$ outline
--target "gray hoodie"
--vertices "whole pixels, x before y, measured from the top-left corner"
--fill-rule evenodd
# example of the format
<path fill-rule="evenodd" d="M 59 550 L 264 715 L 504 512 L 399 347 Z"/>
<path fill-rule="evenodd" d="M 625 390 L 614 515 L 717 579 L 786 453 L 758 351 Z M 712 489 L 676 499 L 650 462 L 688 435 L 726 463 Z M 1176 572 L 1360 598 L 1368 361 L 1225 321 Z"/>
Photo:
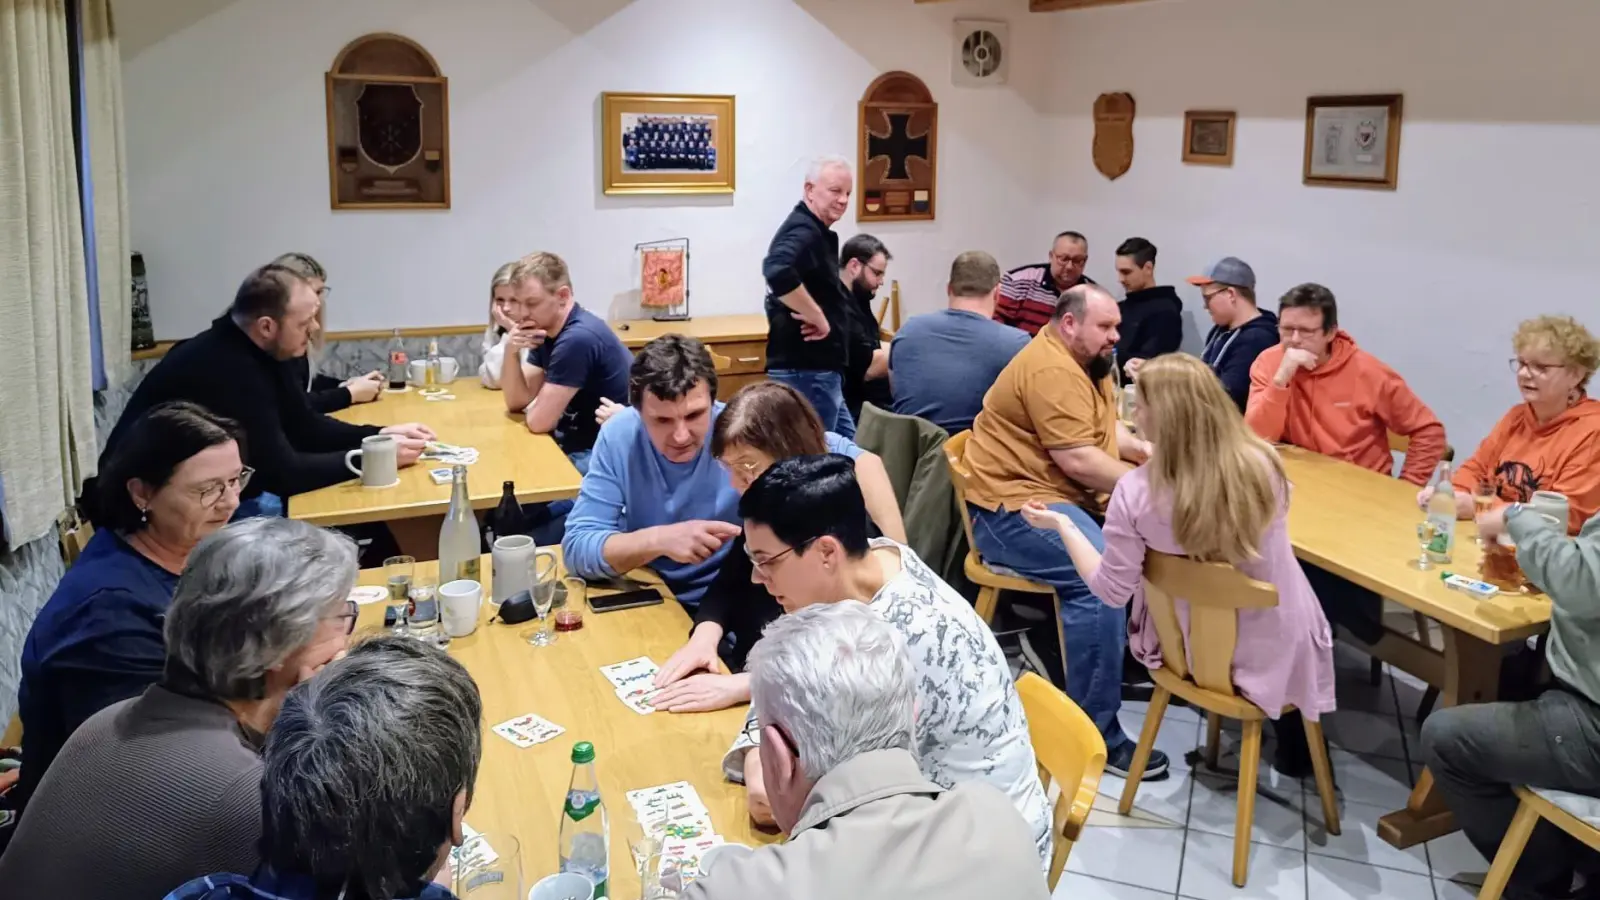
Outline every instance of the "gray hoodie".
<path fill-rule="evenodd" d="M 1588 520 L 1575 538 L 1568 538 L 1545 526 L 1539 516 L 1522 507 L 1520 512 L 1508 516 L 1507 529 L 1517 545 L 1517 559 L 1527 577 L 1545 590 L 1552 601 L 1550 639 L 1545 653 L 1554 676 L 1600 705 L 1600 513 Z"/>

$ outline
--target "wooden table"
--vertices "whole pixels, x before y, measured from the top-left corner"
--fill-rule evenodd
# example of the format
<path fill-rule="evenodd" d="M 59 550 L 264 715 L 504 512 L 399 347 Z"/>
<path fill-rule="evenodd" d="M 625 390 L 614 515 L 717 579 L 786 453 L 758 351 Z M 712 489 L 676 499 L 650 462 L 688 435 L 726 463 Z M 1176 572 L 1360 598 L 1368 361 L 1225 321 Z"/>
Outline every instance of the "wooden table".
<path fill-rule="evenodd" d="M 636 319 L 611 323 L 613 330 L 630 350 L 636 351 L 655 338 L 668 334 L 681 334 L 699 339 L 716 354 L 729 360 L 727 371 L 719 371 L 718 399 L 726 401 L 740 388 L 748 384 L 765 380 L 768 321 L 765 313 L 692 317 L 679 321 L 659 321 L 648 319 Z"/>
<path fill-rule="evenodd" d="M 492 509 L 500 500 L 504 481 L 514 481 L 517 499 L 525 504 L 576 497 L 581 476 L 550 436 L 529 434 L 521 418 L 506 411 L 502 392 L 485 390 L 474 377 L 464 375 L 447 387 L 457 399 L 449 401 L 428 401 L 413 389 L 402 393 L 383 392 L 377 402 L 354 405 L 333 415 L 343 421 L 383 426 L 418 421 L 432 428 L 441 442 L 478 448 L 479 460 L 468 467 L 469 492 L 474 509 Z M 366 488 L 356 479 L 290 497 L 288 516 L 323 526 L 429 518 L 435 540 L 439 521 L 448 509 L 451 484 L 434 484 L 427 472 L 438 463 L 425 460 L 400 471 L 400 484 L 391 488 Z M 415 523 L 423 533 L 429 529 L 425 523 Z"/>
<path fill-rule="evenodd" d="M 1407 565 L 1420 552 L 1415 532 L 1422 515 L 1415 502 L 1417 488 L 1406 482 L 1295 447 L 1279 447 L 1293 488 L 1289 519 L 1290 538 L 1297 556 L 1437 621 L 1444 639 L 1441 651 L 1391 632 L 1369 649 L 1374 653 L 1440 688 L 1441 706 L 1496 700 L 1502 659 L 1507 648 L 1548 629 L 1551 602 L 1542 594 L 1501 594 L 1484 602 L 1442 585 L 1441 570 L 1477 577 L 1481 556 L 1473 522 L 1459 522 L 1452 563 L 1423 571 Z M 1447 834 L 1457 827 L 1434 788 L 1432 774 L 1424 770 L 1405 808 L 1380 818 L 1379 833 L 1389 844 L 1406 847 Z"/>
<path fill-rule="evenodd" d="M 643 655 L 661 663 L 686 640 L 691 624 L 689 616 L 654 575 L 640 570 L 629 577 L 654 583 L 667 599 L 662 605 L 598 614 L 586 609 L 582 630 L 559 634 L 555 643 L 539 649 L 522 638 L 537 622 L 515 625 L 489 624 L 492 608 L 486 601 L 479 629 L 468 637 L 452 639 L 448 652 L 467 667 L 478 684 L 484 709 L 482 761 L 467 822 L 480 832 L 510 831 L 521 845 L 524 889 L 557 869 L 560 814 L 571 773 L 570 751 L 576 741 L 593 742 L 602 795 L 609 814 L 611 841 L 610 897 L 637 898 L 640 887 L 626 838 L 633 813 L 624 792 L 679 780 L 690 781 L 709 810 L 715 827 L 727 841 L 755 846 L 781 840 L 752 827 L 742 787 L 724 780 L 720 760 L 745 722 L 744 706 L 705 714 L 636 714 L 619 701 L 598 667 Z M 494 724 L 532 712 L 568 729 L 561 737 L 521 750 L 489 730 Z M 363 605 L 358 629 L 365 633 L 381 631 L 385 603 Z M 382 569 L 362 570 L 360 585 L 384 585 Z M 491 559 L 486 554 L 481 561 L 485 594 L 492 590 Z M 436 562 L 417 563 L 418 576 L 436 576 Z"/>

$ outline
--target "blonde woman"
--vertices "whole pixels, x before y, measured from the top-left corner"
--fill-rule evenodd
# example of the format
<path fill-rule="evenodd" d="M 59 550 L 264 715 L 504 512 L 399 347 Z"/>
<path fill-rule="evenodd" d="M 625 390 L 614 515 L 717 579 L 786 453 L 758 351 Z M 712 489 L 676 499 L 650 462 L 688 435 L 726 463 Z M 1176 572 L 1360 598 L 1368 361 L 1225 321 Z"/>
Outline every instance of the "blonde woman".
<path fill-rule="evenodd" d="M 1144 604 L 1141 575 L 1147 549 L 1233 564 L 1250 577 L 1273 584 L 1280 594 L 1275 608 L 1239 611 L 1233 678 L 1240 692 L 1274 719 L 1287 703 L 1314 720 L 1335 708 L 1332 631 L 1294 554 L 1287 534 L 1288 484 L 1276 451 L 1251 431 L 1213 372 L 1198 358 L 1178 353 L 1159 356 L 1141 366 L 1135 424 L 1154 446 L 1150 460 L 1118 481 L 1110 499 L 1104 527 L 1103 555 L 1068 517 L 1034 502 L 1021 511 L 1032 525 L 1057 531 L 1090 590 L 1110 606 L 1133 604 L 1129 620 L 1130 650 L 1147 667 L 1161 666 L 1161 649 Z M 1290 775 L 1310 768 L 1299 720 L 1278 724 L 1278 768 Z"/>
<path fill-rule="evenodd" d="M 306 385 L 310 405 L 317 412 L 326 414 L 347 408 L 352 404 L 371 402 L 377 399 L 385 383 L 385 375 L 375 370 L 342 381 L 316 372 L 325 350 L 325 312 L 326 298 L 331 292 L 324 267 L 307 253 L 291 252 L 280 256 L 271 263 L 289 269 L 308 282 L 320 299 L 307 353 L 289 361 L 298 382 Z"/>
<path fill-rule="evenodd" d="M 480 380 L 484 387 L 493 390 L 500 390 L 500 375 L 507 346 L 507 339 L 514 326 L 505 309 L 514 296 L 511 276 L 519 263 L 512 261 L 504 264 L 497 269 L 491 279 L 491 293 L 489 307 L 490 322 L 485 331 L 482 344 L 483 360 L 479 368 Z"/>

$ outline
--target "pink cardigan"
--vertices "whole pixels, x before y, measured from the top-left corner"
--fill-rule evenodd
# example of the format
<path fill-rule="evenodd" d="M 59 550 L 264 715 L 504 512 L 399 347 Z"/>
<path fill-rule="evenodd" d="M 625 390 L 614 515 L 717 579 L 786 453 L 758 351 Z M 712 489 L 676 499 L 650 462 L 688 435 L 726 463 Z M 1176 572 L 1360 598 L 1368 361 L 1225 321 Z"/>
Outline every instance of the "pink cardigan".
<path fill-rule="evenodd" d="M 1239 611 L 1237 641 L 1232 678 L 1239 692 L 1275 720 L 1285 705 L 1292 704 L 1312 721 L 1335 709 L 1335 677 L 1331 629 L 1291 547 L 1286 523 L 1287 502 L 1282 502 L 1262 541 L 1259 558 L 1239 567 L 1249 577 L 1272 584 L 1280 591 L 1277 608 Z M 1132 602 L 1129 618 L 1129 647 L 1136 658 L 1152 669 L 1162 665 L 1161 647 L 1145 602 L 1142 575 L 1147 547 L 1167 554 L 1184 554 L 1172 535 L 1170 509 L 1153 496 L 1147 467 L 1141 467 L 1119 479 L 1110 500 L 1104 528 L 1105 549 L 1101 566 L 1087 583 L 1091 591 L 1110 606 L 1120 607 Z M 1187 602 L 1177 598 L 1179 620 L 1188 631 Z"/>

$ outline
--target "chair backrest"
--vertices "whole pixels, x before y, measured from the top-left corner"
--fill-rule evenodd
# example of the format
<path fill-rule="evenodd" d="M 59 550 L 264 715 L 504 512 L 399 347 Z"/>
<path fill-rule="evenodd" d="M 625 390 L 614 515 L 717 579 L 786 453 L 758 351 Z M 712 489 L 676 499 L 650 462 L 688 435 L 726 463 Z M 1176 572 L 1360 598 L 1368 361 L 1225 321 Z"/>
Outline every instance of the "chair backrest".
<path fill-rule="evenodd" d="M 1230 673 L 1237 640 L 1237 612 L 1241 609 L 1274 608 L 1280 600 L 1274 585 L 1252 579 L 1226 563 L 1207 563 L 1150 550 L 1145 561 L 1146 600 L 1162 649 L 1163 665 L 1180 677 L 1191 678 L 1198 686 L 1230 697 L 1235 694 Z M 1179 595 L 1188 603 L 1189 629 L 1187 642 L 1173 600 Z"/>
<path fill-rule="evenodd" d="M 949 466 L 955 500 L 969 547 L 975 554 L 977 545 L 974 540 L 971 518 L 966 499 L 967 487 L 970 471 L 964 460 L 965 450 L 972 431 L 966 430 L 951 436 L 944 445 L 944 453 Z"/>
<path fill-rule="evenodd" d="M 1037 674 L 1027 671 L 1016 684 L 1029 725 L 1030 738 L 1039 766 L 1041 783 L 1047 791 L 1051 778 L 1058 784 L 1060 793 L 1053 812 L 1052 851 L 1049 888 L 1054 891 L 1072 842 L 1078 840 L 1092 806 L 1105 765 L 1107 750 L 1103 736 L 1090 717 L 1060 690 Z"/>
<path fill-rule="evenodd" d="M 1392 452 L 1404 455 L 1409 451 L 1410 441 L 1409 436 L 1389 431 L 1387 437 L 1389 448 Z M 1442 460 L 1453 462 L 1454 456 L 1454 448 L 1447 444 Z"/>
<path fill-rule="evenodd" d="M 732 362 L 730 357 L 719 354 L 714 350 L 707 348 L 712 360 L 714 367 L 714 371 L 719 375 L 728 373 L 732 366 Z"/>
<path fill-rule="evenodd" d="M 86 547 L 94 533 L 94 526 L 86 520 L 78 517 L 75 513 L 70 512 L 63 515 L 59 523 L 62 551 L 67 567 L 73 565 Z"/>

